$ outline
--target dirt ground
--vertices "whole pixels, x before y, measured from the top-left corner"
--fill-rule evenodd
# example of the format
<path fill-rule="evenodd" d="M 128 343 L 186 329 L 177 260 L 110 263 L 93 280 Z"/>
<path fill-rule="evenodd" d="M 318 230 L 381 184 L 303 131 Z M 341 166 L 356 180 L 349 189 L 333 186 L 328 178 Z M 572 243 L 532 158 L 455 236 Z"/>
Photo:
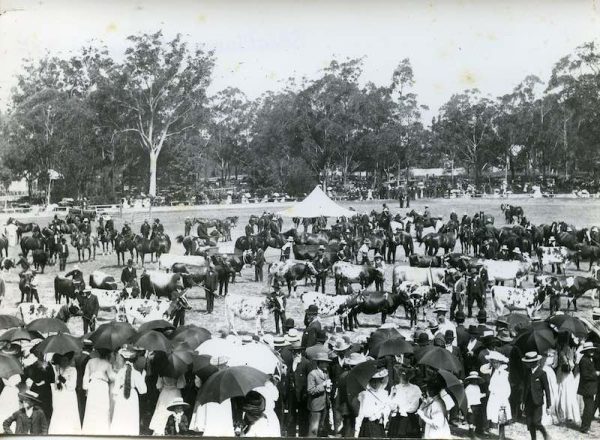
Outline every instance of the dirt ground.
<path fill-rule="evenodd" d="M 432 215 L 442 215 L 446 221 L 453 209 L 460 216 L 465 212 L 472 214 L 482 211 L 495 216 L 497 227 L 505 224 L 500 205 L 506 202 L 524 207 L 526 217 L 535 223 L 549 223 L 555 220 L 563 220 L 580 227 L 600 224 L 600 203 L 592 199 L 514 199 L 451 199 L 420 200 L 411 203 L 410 209 L 422 210 L 428 204 Z M 250 215 L 262 213 L 263 209 L 245 205 L 235 209 L 198 209 L 185 212 L 174 212 L 157 214 L 164 226 L 173 243 L 171 253 L 183 255 L 183 246 L 175 242 L 175 237 L 184 233 L 184 216 L 198 216 L 210 218 L 220 218 L 233 215 L 239 216 L 238 227 L 231 233 L 234 240 L 241 235 Z M 211 315 L 202 314 L 206 305 L 202 288 L 192 288 L 188 294 L 192 308 L 186 315 L 186 321 L 206 328 L 213 332 L 227 328 L 223 299 L 217 298 L 215 302 L 215 312 Z M 254 281 L 254 269 L 249 267 L 242 270 L 242 274 L 229 288 L 229 295 L 246 295 L 259 296 L 266 285 Z M 95 260 L 79 263 L 87 281 L 89 274 L 94 270 L 102 270 L 120 279 L 121 267 L 116 266 L 117 258 L 115 254 L 102 255 L 99 248 Z M 16 314 L 16 305 L 20 298 L 17 271 L 4 275 L 7 289 L 5 299 L 0 308 L 0 313 Z M 58 265 L 46 267 L 45 273 L 38 276 L 38 286 L 41 302 L 54 303 L 53 280 L 58 273 Z M 343 202 L 359 211 L 381 210 L 383 202 L 387 202 L 392 214 L 408 212 L 406 208 L 400 210 L 397 201 Z M 589 434 L 583 435 L 573 429 L 562 426 L 548 427 L 551 438 L 565 438 L 569 436 L 600 438 L 598 423 L 594 423 Z M 302 328 L 303 308 L 298 297 L 288 300 L 287 315 L 295 319 L 297 328 Z M 119 231 L 124 221 L 131 221 L 134 232 L 138 233 L 146 214 L 136 213 L 113 218 Z M 352 337 L 362 334 L 368 334 L 380 324 L 380 316 L 363 316 L 359 319 L 363 325 Z M 517 422 L 507 427 L 506 434 L 507 438 L 527 438 L 528 432 L 523 424 Z M 402 310 L 395 316 L 389 317 L 407 337 L 411 332 Z M 580 315 L 591 319 L 592 299 L 584 298 L 578 303 Z M 78 335 L 82 333 L 82 323 L 80 318 L 70 319 L 69 326 L 72 333 Z M 277 261 L 279 254 L 278 249 L 267 249 L 266 256 L 268 262 Z M 67 271 L 71 270 L 77 262 L 77 252 L 71 248 Z M 254 322 L 237 322 L 238 329 L 253 332 Z M 106 310 L 101 312 L 99 322 L 110 320 L 114 317 L 114 311 Z M 218 243 L 222 252 L 233 252 L 233 242 Z M 391 288 L 392 268 L 389 264 L 386 270 L 386 289 Z M 36 221 L 43 227 L 51 219 L 38 217 L 21 221 Z M 265 331 L 274 331 L 274 321 L 270 317 L 265 324 Z M 299 285 L 297 293 L 312 291 L 314 286 Z M 399 247 L 397 257 L 402 265 L 406 264 L 403 252 Z M 9 250 L 10 257 L 16 257 L 20 249 L 14 247 Z M 588 272 L 576 272 L 574 267 L 568 267 L 568 273 L 586 275 Z M 327 282 L 327 290 L 333 292 L 333 281 L 330 277 Z M 467 436 L 466 431 L 459 429 L 454 433 L 462 438 Z M 284 231 L 292 227 L 291 219 L 285 219 Z M 283 208 L 275 204 L 269 211 L 277 212 Z M 147 262 L 145 266 L 149 268 L 158 267 L 156 263 Z M 441 300 L 449 305 L 450 299 L 447 294 Z M 546 306 L 540 314 L 544 317 L 549 313 Z M 417 253 L 423 253 L 423 248 L 415 244 Z M 588 264 L 584 263 L 581 268 L 587 270 Z M 427 311 L 427 318 L 432 317 L 431 311 Z M 141 263 L 137 265 L 139 276 Z"/>

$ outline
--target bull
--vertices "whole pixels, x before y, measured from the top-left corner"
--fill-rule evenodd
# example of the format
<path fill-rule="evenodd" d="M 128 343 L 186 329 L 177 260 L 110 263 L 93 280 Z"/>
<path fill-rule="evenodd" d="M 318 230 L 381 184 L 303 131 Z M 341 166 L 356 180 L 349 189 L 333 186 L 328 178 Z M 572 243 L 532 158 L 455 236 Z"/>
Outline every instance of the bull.
<path fill-rule="evenodd" d="M 546 297 L 547 288 L 542 286 L 534 288 L 524 288 L 501 286 L 492 286 L 491 293 L 495 312 L 497 316 L 503 315 L 505 307 L 512 311 L 516 309 L 524 309 L 529 317 L 533 317 L 535 313 L 540 310 Z"/>
<path fill-rule="evenodd" d="M 90 287 L 98 289 L 107 290 L 117 290 L 117 283 L 113 276 L 101 271 L 95 271 L 90 274 L 89 283 Z"/>
<path fill-rule="evenodd" d="M 68 305 L 72 299 L 73 300 L 77 299 L 81 294 L 85 288 L 85 282 L 82 280 L 73 279 L 57 275 L 54 280 L 54 288 L 56 305 L 62 303 L 62 298 L 65 297 Z"/>
<path fill-rule="evenodd" d="M 150 299 L 151 295 L 155 294 L 157 298 L 165 297 L 171 299 L 174 292 L 178 291 L 178 288 L 183 287 L 182 276 L 178 273 L 168 273 L 157 271 L 147 271 L 145 270 L 140 277 L 141 299 Z"/>
<path fill-rule="evenodd" d="M 347 262 L 337 261 L 332 267 L 333 273 L 335 280 L 336 292 L 340 284 L 344 282 L 353 283 L 359 283 L 362 289 L 370 286 L 374 281 L 379 281 L 383 282 L 384 278 L 384 274 L 382 270 L 368 265 L 357 265 Z"/>
<path fill-rule="evenodd" d="M 264 334 L 263 328 L 263 324 L 267 317 L 272 311 L 281 307 L 280 302 L 272 296 L 264 297 L 251 297 L 244 295 L 231 295 L 226 297 L 225 302 L 226 314 L 229 330 L 237 335 L 237 331 L 235 325 L 235 318 L 237 317 L 246 321 L 255 320 L 255 332 L 258 334 Z"/>

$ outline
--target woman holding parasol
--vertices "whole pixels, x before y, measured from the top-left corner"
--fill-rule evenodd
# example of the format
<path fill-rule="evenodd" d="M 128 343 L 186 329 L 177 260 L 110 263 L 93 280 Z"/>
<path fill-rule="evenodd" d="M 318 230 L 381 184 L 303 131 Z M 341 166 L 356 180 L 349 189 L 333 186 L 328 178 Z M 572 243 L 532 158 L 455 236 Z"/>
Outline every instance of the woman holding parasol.
<path fill-rule="evenodd" d="M 359 410 L 355 424 L 355 437 L 368 438 L 378 438 L 385 437 L 385 429 L 391 410 L 389 396 L 386 390 L 388 375 L 388 371 L 384 368 L 380 368 L 373 375 L 364 391 L 362 391 L 358 394 Z"/>
<path fill-rule="evenodd" d="M 445 404 L 440 395 L 442 388 L 442 384 L 437 381 L 429 381 L 426 386 L 427 398 L 424 402 L 424 405 L 417 411 L 417 415 L 423 420 L 424 424 L 423 439 L 451 438 L 451 434 L 448 419 L 448 413 Z"/>

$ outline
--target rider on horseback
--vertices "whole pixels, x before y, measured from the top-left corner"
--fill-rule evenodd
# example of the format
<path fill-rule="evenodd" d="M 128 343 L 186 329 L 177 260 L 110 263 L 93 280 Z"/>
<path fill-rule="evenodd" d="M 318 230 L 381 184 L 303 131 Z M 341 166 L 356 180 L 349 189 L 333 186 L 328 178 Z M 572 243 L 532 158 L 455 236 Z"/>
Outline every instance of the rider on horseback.
<path fill-rule="evenodd" d="M 129 222 L 126 221 L 123 226 L 122 229 L 121 234 L 126 237 L 131 235 L 132 234 L 132 230 Z"/>
<path fill-rule="evenodd" d="M 144 219 L 144 223 L 141 225 L 140 230 L 141 235 L 145 238 L 143 239 L 148 239 L 148 237 L 150 234 L 151 229 L 148 219 Z"/>

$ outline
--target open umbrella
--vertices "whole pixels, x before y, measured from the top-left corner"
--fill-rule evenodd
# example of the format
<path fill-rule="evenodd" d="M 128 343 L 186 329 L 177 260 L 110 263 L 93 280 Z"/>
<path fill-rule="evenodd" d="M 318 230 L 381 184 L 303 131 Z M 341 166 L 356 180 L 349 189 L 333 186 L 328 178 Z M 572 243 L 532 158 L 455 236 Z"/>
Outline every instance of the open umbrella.
<path fill-rule="evenodd" d="M 497 319 L 507 322 L 510 331 L 514 333 L 516 332 L 518 328 L 527 328 L 531 327 L 531 320 L 527 315 L 519 313 L 509 313 L 511 314 L 503 315 Z"/>
<path fill-rule="evenodd" d="M 193 362 L 192 352 L 188 350 L 176 350 L 168 353 L 162 362 L 160 362 L 158 369 L 160 375 L 173 378 L 178 378 L 188 371 Z"/>
<path fill-rule="evenodd" d="M 443 370 L 439 370 L 438 372 L 444 384 L 444 388 L 445 392 L 449 394 L 455 402 L 457 406 L 463 413 L 466 417 L 468 410 L 468 405 L 463 383 L 453 374 L 451 372 Z"/>
<path fill-rule="evenodd" d="M 149 330 L 142 334 L 135 340 L 134 345 L 138 347 L 153 351 L 160 351 L 167 352 L 172 350 L 172 343 L 161 333 L 155 330 Z"/>
<path fill-rule="evenodd" d="M 245 396 L 250 391 L 254 389 L 265 385 L 268 378 L 266 374 L 252 367 L 244 366 L 236 366 L 223 369 L 213 374 L 201 388 L 197 398 L 198 404 L 205 404 L 209 402 L 221 403 L 229 398 Z"/>
<path fill-rule="evenodd" d="M 426 365 L 438 370 L 442 369 L 458 374 L 462 371 L 462 366 L 457 357 L 444 348 L 435 346 L 433 346 L 418 352 L 418 364 L 422 365 Z"/>
<path fill-rule="evenodd" d="M 377 361 L 373 360 L 368 360 L 353 367 L 348 373 L 346 380 L 346 392 L 348 397 L 348 401 L 351 402 L 356 398 L 361 391 L 365 390 L 370 380 L 377 370 Z"/>
<path fill-rule="evenodd" d="M 90 335 L 90 339 L 94 343 L 94 347 L 114 351 L 130 341 L 135 337 L 137 333 L 131 324 L 123 322 L 110 322 L 101 325 Z"/>
<path fill-rule="evenodd" d="M 22 374 L 23 370 L 21 363 L 14 357 L 6 354 L 0 353 L 0 378 L 5 378 L 7 379 L 16 374 Z"/>
<path fill-rule="evenodd" d="M 18 318 L 14 316 L 10 315 L 7 315 L 3 314 L 5 315 L 0 315 L 0 330 L 5 329 L 22 326 L 23 322 Z"/>
<path fill-rule="evenodd" d="M 198 346 L 195 350 L 197 354 L 203 354 L 216 357 L 220 356 L 224 356 L 230 358 L 236 357 L 237 350 L 240 350 L 241 345 L 236 344 L 229 340 L 218 338 L 220 339 L 210 339 L 204 342 Z"/>
<path fill-rule="evenodd" d="M 389 339 L 381 343 L 376 346 L 371 350 L 371 354 L 376 357 L 382 357 L 390 355 L 398 355 L 410 353 L 414 352 L 413 346 L 403 338 L 397 337 L 395 338 Z"/>
<path fill-rule="evenodd" d="M 68 334 L 53 335 L 49 337 L 36 346 L 36 351 L 41 354 L 52 353 L 56 353 L 62 355 L 72 352 L 80 352 L 82 349 L 82 343 L 80 339 Z"/>
<path fill-rule="evenodd" d="M 30 341 L 33 339 L 41 339 L 43 336 L 36 331 L 29 331 L 26 329 L 21 327 L 17 327 L 6 331 L 0 337 L 0 341 L 7 342 Z"/>
<path fill-rule="evenodd" d="M 209 331 L 205 329 L 200 327 L 191 326 L 187 328 L 172 335 L 171 338 L 174 344 L 180 342 L 184 342 L 188 344 L 191 348 L 195 348 L 199 346 L 203 343 L 211 338 L 211 335 Z"/>
<path fill-rule="evenodd" d="M 371 354 L 375 347 L 387 340 L 394 339 L 399 337 L 404 339 L 404 338 L 397 329 L 391 328 L 381 328 L 374 331 L 370 336 L 368 342 L 368 347 Z"/>
<path fill-rule="evenodd" d="M 548 322 L 552 325 L 556 327 L 556 331 L 568 331 L 578 337 L 581 338 L 585 337 L 588 333 L 588 329 L 584 323 L 578 318 L 570 315 L 555 315 L 548 319 Z"/>
<path fill-rule="evenodd" d="M 515 338 L 515 345 L 524 353 L 531 351 L 536 351 L 540 353 L 543 353 L 556 345 L 556 338 L 554 333 L 548 323 L 544 322 L 539 322 L 528 330 Z"/>
<path fill-rule="evenodd" d="M 165 320 L 161 319 L 159 320 L 153 320 L 142 324 L 138 329 L 138 333 L 142 334 L 148 331 L 152 330 L 163 331 L 167 330 L 174 329 L 173 324 Z"/>
<path fill-rule="evenodd" d="M 234 357 L 229 360 L 228 365 L 231 366 L 240 366 L 244 365 L 253 367 L 267 374 L 273 374 L 279 363 L 279 360 L 275 354 L 271 351 L 269 347 L 263 344 L 254 343 L 241 346 Z"/>
<path fill-rule="evenodd" d="M 40 318 L 30 322 L 26 327 L 29 330 L 34 330 L 43 333 L 71 333 L 65 322 L 55 318 Z"/>

